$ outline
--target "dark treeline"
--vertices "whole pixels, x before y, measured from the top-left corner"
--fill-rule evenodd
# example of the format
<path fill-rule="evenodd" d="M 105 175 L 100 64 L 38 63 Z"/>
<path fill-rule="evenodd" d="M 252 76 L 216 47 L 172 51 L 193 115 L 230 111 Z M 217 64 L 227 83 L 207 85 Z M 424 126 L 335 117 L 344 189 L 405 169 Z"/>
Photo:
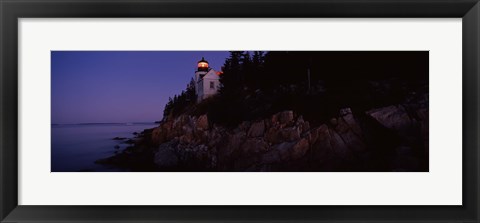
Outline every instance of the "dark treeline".
<path fill-rule="evenodd" d="M 261 52 L 254 52 L 252 57 L 250 52 L 233 51 L 225 64 L 225 74 L 223 77 L 225 83 L 227 79 L 234 79 L 234 85 L 242 84 L 247 87 L 252 88 L 265 89 L 278 87 L 280 85 L 296 84 L 303 83 L 308 81 L 308 70 L 310 70 L 311 83 L 322 81 L 331 81 L 352 82 L 396 78 L 406 80 L 428 80 L 428 52 L 409 52 L 405 51 L 395 52 L 383 52 L 379 51 L 365 52 L 355 51 L 351 52 L 347 51 L 340 52 L 320 51 L 271 51 L 267 53 Z"/>
<path fill-rule="evenodd" d="M 193 78 L 192 78 L 186 88 L 187 89 L 183 91 L 178 95 L 174 95 L 174 98 L 170 97 L 168 103 L 165 105 L 164 110 L 164 118 L 168 117 L 169 115 L 174 116 L 176 116 L 182 113 L 189 107 L 195 104 L 196 98 L 195 83 Z"/>
<path fill-rule="evenodd" d="M 242 121 L 263 118 L 282 110 L 293 110 L 312 122 L 323 122 L 327 119 L 336 116 L 340 108 L 349 107 L 358 112 L 377 107 L 401 103 L 413 98 L 417 94 L 426 93 L 428 89 L 428 51 L 414 52 L 402 51 L 392 52 L 374 51 L 368 52 L 352 51 L 271 51 L 267 52 L 255 51 L 231 51 L 230 56 L 225 62 L 221 79 L 222 87 L 219 95 L 194 106 L 189 110 L 196 114 L 207 113 L 213 122 L 233 127 Z M 180 95 L 173 98 L 165 108 L 166 115 L 185 111 L 185 108 L 193 104 L 195 91 L 190 87 Z"/>

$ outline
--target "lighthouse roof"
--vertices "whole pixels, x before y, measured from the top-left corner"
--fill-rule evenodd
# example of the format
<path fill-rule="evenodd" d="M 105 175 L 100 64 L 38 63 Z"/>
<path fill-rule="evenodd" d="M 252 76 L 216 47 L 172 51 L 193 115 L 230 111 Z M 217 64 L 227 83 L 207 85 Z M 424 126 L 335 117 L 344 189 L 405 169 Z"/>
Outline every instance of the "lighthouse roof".
<path fill-rule="evenodd" d="M 201 77 L 201 79 L 218 79 L 220 78 L 218 72 L 213 69 L 209 69 L 209 70 L 206 74 Z"/>
<path fill-rule="evenodd" d="M 198 60 L 198 63 L 204 62 L 207 63 L 209 62 L 205 60 L 203 56 L 202 58 L 199 62 Z"/>

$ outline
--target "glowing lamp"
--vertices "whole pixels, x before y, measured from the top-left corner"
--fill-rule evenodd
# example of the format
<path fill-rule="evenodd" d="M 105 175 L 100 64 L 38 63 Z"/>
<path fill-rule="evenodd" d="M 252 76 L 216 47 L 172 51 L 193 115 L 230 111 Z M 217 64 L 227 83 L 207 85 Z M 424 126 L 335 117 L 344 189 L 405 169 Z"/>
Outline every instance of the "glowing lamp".
<path fill-rule="evenodd" d="M 208 61 L 207 61 L 202 57 L 202 58 L 199 62 L 198 60 L 197 68 L 198 66 L 198 71 L 208 71 L 209 67 Z"/>

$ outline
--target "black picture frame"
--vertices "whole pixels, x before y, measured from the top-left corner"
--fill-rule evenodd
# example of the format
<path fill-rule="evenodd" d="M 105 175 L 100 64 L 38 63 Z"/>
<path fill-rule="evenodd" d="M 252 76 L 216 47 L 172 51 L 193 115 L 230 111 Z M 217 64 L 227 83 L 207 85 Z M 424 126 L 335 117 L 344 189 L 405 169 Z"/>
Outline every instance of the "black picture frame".
<path fill-rule="evenodd" d="M 478 150 L 479 104 L 479 58 L 480 6 L 477 0 L 411 0 L 407 1 L 389 0 L 246 0 L 145 0 L 141 1 L 129 0 L 110 1 L 106 0 L 95 1 L 89 0 L 0 0 L 1 61 L 0 92 L 1 108 L 0 121 L 0 222 L 188 222 L 192 221 L 207 222 L 364 222 L 479 222 L 479 164 L 480 158 Z M 211 17 L 215 18 L 236 17 L 264 18 L 289 17 L 318 17 L 425 18 L 462 18 L 463 72 L 463 206 L 457 206 L 26 206 L 18 205 L 18 121 L 18 67 L 18 18 L 53 18 L 71 18 L 75 17 L 98 18 L 143 17 Z"/>

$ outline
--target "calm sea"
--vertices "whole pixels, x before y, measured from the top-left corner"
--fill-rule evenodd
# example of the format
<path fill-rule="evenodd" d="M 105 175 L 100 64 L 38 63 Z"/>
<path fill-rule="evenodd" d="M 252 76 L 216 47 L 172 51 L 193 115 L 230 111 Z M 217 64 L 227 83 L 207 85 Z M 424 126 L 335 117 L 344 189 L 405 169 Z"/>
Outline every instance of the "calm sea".
<path fill-rule="evenodd" d="M 91 124 L 76 124 L 52 125 L 52 141 L 51 156 L 52 160 L 51 167 L 51 172 L 63 172 L 98 171 L 104 172 L 115 171 L 129 171 L 115 167 L 97 164 L 93 163 L 96 160 L 114 155 L 116 150 L 115 145 L 121 146 L 119 150 L 125 149 L 128 145 L 112 139 L 116 137 L 134 138 L 134 131 L 139 133 L 145 129 L 156 127 L 158 124 L 150 123 L 118 123 L 98 124 L 95 123 Z"/>

